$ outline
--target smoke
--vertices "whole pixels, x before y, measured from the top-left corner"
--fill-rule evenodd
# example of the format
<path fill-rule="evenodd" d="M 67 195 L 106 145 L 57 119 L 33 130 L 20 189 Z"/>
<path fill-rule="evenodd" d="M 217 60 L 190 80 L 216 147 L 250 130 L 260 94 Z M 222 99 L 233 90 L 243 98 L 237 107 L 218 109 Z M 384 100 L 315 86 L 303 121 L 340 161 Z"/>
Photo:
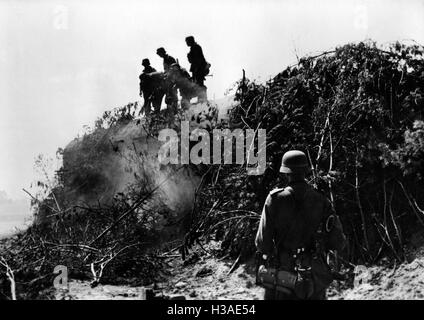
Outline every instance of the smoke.
<path fill-rule="evenodd" d="M 174 165 L 164 165 L 160 163 L 158 154 L 163 142 L 158 140 L 158 131 L 151 132 L 144 118 L 131 121 L 117 122 L 107 129 L 99 128 L 90 133 L 71 142 L 65 149 L 63 153 L 63 169 L 67 174 L 67 178 L 64 182 L 67 201 L 71 204 L 80 204 L 93 206 L 110 204 L 116 194 L 121 193 L 127 194 L 130 190 L 138 189 L 151 190 L 156 189 L 146 208 L 155 214 L 154 228 L 158 231 L 162 230 L 163 240 L 182 235 L 185 218 L 193 209 L 195 193 L 200 181 L 200 176 L 188 166 Z M 189 120 L 191 131 L 195 128 L 202 128 L 209 129 L 215 126 L 218 110 L 215 104 L 207 102 L 194 105 L 184 112 L 183 118 Z"/>
<path fill-rule="evenodd" d="M 30 205 L 29 200 L 25 199 L 11 199 L 5 191 L 0 190 L 0 239 L 10 234 L 18 229 L 22 229 L 26 227 L 27 224 L 31 222 Z"/>
<path fill-rule="evenodd" d="M 188 168 L 183 168 L 176 166 L 164 166 L 159 163 L 158 153 L 161 143 L 144 128 L 143 123 L 138 125 L 134 121 L 124 124 L 115 125 L 113 129 L 98 137 L 91 144 L 109 144 L 108 152 L 103 152 L 99 158 L 93 157 L 88 157 L 90 163 L 84 165 L 96 174 L 81 178 L 79 170 L 75 170 L 68 179 L 66 198 L 71 203 L 93 206 L 109 204 L 117 193 L 127 193 L 132 187 L 137 188 L 141 183 L 144 190 L 152 190 L 158 187 L 149 202 L 148 209 L 156 214 L 157 224 L 153 227 L 159 231 L 163 229 L 166 234 L 178 234 L 181 230 L 181 225 L 174 225 L 174 221 L 181 221 L 192 209 L 195 191 L 200 180 L 198 176 Z M 71 162 L 74 166 L 79 161 L 87 161 L 86 157 L 81 159 L 81 152 L 90 152 L 84 145 L 83 140 L 75 141 L 66 148 L 64 154 L 64 170 L 69 169 Z M 89 187 L 77 188 L 81 183 L 81 179 L 83 183 L 88 183 Z M 171 231 L 167 226 L 173 224 Z M 77 180 L 72 175 L 78 176 Z"/>

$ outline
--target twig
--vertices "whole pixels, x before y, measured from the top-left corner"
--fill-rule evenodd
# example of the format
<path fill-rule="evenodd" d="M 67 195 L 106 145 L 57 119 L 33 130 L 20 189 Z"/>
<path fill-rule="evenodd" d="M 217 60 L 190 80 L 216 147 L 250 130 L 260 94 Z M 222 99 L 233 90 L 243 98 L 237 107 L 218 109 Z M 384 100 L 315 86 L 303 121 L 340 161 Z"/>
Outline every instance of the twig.
<path fill-rule="evenodd" d="M 202 176 L 200 181 L 194 193 L 193 206 L 191 214 L 192 220 L 195 214 L 196 204 L 198 193 L 202 186 L 205 178 L 208 173 L 210 172 L 213 167 L 214 166 L 210 166 L 207 170 Z"/>
<path fill-rule="evenodd" d="M 415 199 L 411 196 L 409 196 L 403 184 L 398 179 L 397 181 L 398 183 L 401 187 L 404 193 L 404 194 L 410 205 L 417 217 L 420 222 L 420 223 L 424 225 L 423 219 L 420 215 L 420 214 L 424 214 L 424 212 L 420 211 L 418 211 L 414 204 L 414 202 L 416 203 Z M 411 199 L 412 197 L 412 201 Z"/>
<path fill-rule="evenodd" d="M 97 252 L 101 251 L 100 250 L 96 248 L 87 245 L 79 244 L 57 244 L 52 242 L 46 241 L 45 242 L 46 244 L 51 245 L 58 247 L 74 247 L 86 250 Z"/>
<path fill-rule="evenodd" d="M 330 121 L 328 121 L 329 134 L 330 150 L 330 160 L 328 172 L 328 181 L 330 196 L 331 201 L 334 207 L 335 204 L 332 186 L 332 180 L 331 182 L 330 172 L 332 171 L 333 163 L 333 146 L 331 128 Z"/>
<path fill-rule="evenodd" d="M 358 208 L 360 212 L 362 224 L 362 229 L 365 243 L 365 247 L 369 253 L 369 244 L 368 240 L 366 224 L 364 211 L 363 210 L 360 198 L 359 189 L 358 165 L 358 149 L 357 149 L 355 161 L 355 193 L 357 201 Z"/>
<path fill-rule="evenodd" d="M 413 197 L 413 201 L 417 210 L 422 214 L 424 215 L 424 210 L 419 207 L 415 199 Z"/>
<path fill-rule="evenodd" d="M 51 188 L 51 191 L 50 191 L 53 198 L 57 207 L 58 211 L 59 212 L 61 212 L 62 211 L 59 204 L 53 191 L 53 188 Z"/>
<path fill-rule="evenodd" d="M 10 283 L 10 287 L 12 300 L 17 300 L 16 297 L 16 285 L 13 271 L 7 263 L 5 259 L 2 256 L 0 260 L 0 265 L 4 266 L 6 269 L 6 275 Z"/>
<path fill-rule="evenodd" d="M 114 254 L 110 252 L 109 257 L 106 261 L 106 256 L 101 259 L 90 264 L 91 271 L 93 275 L 94 279 L 91 283 L 91 287 L 94 287 L 98 285 L 103 274 L 103 272 L 106 266 L 114 259 L 124 251 L 132 247 L 140 245 L 145 244 L 144 242 L 139 242 L 123 247 Z M 95 264 L 100 264 L 100 270 L 97 271 L 95 268 Z"/>
<path fill-rule="evenodd" d="M 22 190 L 30 196 L 33 200 L 42 205 L 44 205 L 50 209 L 55 212 L 56 212 L 58 211 L 54 208 L 42 202 L 25 189 L 23 188 Z"/>
<path fill-rule="evenodd" d="M 236 270 L 239 264 L 240 259 L 241 257 L 241 253 L 240 253 L 230 269 L 227 274 L 228 275 L 229 275 L 234 271 Z"/>
<path fill-rule="evenodd" d="M 374 217 L 374 218 L 376 222 L 376 229 L 382 240 L 384 244 L 386 244 L 391 249 L 397 260 L 401 261 L 400 257 L 399 257 L 389 234 L 387 226 L 383 225 L 380 221 L 378 221 L 377 217 Z M 382 246 L 374 259 L 374 261 L 377 259 L 381 251 Z M 380 230 L 381 227 L 384 231 L 383 235 Z M 386 239 L 387 237 L 387 241 Z"/>
<path fill-rule="evenodd" d="M 254 132 L 252 140 L 246 155 L 246 168 L 248 168 L 248 166 L 250 163 L 250 157 L 252 149 L 254 146 L 254 141 L 261 124 L 262 124 L 262 121 L 260 121 L 257 126 Z M 259 136 L 258 139 L 258 153 L 259 155 L 259 150 L 263 148 L 266 148 L 266 145 L 259 145 Z M 266 141 L 265 142 L 266 144 Z"/>
<path fill-rule="evenodd" d="M 144 196 L 139 199 L 124 213 L 113 223 L 108 227 L 99 235 L 92 241 L 88 245 L 91 246 L 105 235 L 114 227 L 136 209 L 143 203 L 152 196 L 154 192 L 160 188 L 170 177 L 169 175 L 168 177 L 154 188 L 148 193 Z M 184 167 L 182 165 L 181 167 L 177 169 L 174 173 L 174 174 Z"/>
<path fill-rule="evenodd" d="M 393 188 L 389 203 L 389 211 L 391 216 L 392 222 L 395 228 L 399 243 L 401 250 L 402 255 L 404 256 L 403 245 L 403 243 L 401 231 L 397 223 L 392 210 L 392 200 L 394 193 L 394 188 Z"/>
<path fill-rule="evenodd" d="M 326 128 L 328 127 L 329 123 L 330 112 L 328 112 L 327 117 L 325 122 L 324 127 L 322 130 L 322 134 L 318 150 L 316 159 L 316 163 L 318 163 L 319 159 L 320 159 L 323 145 L 324 141 L 325 133 Z"/>
<path fill-rule="evenodd" d="M 311 171 L 313 175 L 313 183 L 315 188 L 317 187 L 316 180 L 317 182 L 316 171 L 316 170 L 314 165 L 312 161 L 311 154 L 310 156 L 309 148 L 305 149 L 307 150 L 307 154 L 309 161 L 311 165 Z"/>
<path fill-rule="evenodd" d="M 238 219 L 242 220 L 243 219 L 254 219 L 259 220 L 260 218 L 260 216 L 259 215 L 255 213 L 255 215 L 238 216 L 234 216 L 221 221 L 217 223 L 208 229 L 212 230 L 218 226 L 232 220 Z"/>

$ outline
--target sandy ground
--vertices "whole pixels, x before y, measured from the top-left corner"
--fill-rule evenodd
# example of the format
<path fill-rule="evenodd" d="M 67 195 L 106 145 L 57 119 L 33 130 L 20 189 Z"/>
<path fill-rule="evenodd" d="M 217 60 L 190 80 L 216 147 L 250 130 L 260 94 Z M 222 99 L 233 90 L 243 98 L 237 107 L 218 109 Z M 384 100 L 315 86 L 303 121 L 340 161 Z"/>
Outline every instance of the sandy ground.
<path fill-rule="evenodd" d="M 230 300 L 234 299 L 247 300 L 255 300 L 262 299 L 263 289 L 255 285 L 255 280 L 252 263 L 242 264 L 229 273 L 234 261 L 228 260 L 220 260 L 210 255 L 198 251 L 184 263 L 179 256 L 171 256 L 166 259 L 168 275 L 165 281 L 156 283 L 154 287 L 156 294 L 171 297 L 179 297 L 183 296 L 187 299 L 205 299 Z M 336 282 L 328 289 L 328 300 L 381 300 L 424 299 L 424 247 L 411 261 L 395 266 L 388 267 L 376 266 L 371 267 L 359 266 L 355 274 L 354 286 L 348 289 L 340 289 Z M 139 287 L 105 285 L 100 285 L 95 288 L 90 287 L 89 282 L 71 280 L 69 284 L 69 292 L 60 292 L 56 295 L 56 299 L 92 299 L 96 300 L 105 299 L 145 299 L 145 288 Z"/>
<path fill-rule="evenodd" d="M 187 300 L 194 299 L 207 299 L 230 300 L 234 299 L 247 300 L 259 300 L 263 295 L 263 289 L 255 285 L 254 267 L 251 263 L 245 264 L 241 264 L 230 273 L 234 261 L 227 259 L 220 260 L 200 250 L 197 250 L 190 255 L 188 259 L 184 262 L 179 255 L 172 255 L 165 259 L 167 275 L 164 281 L 155 283 L 152 287 L 157 296 L 174 297 L 179 297 L 184 296 Z M 108 285 L 99 285 L 92 289 L 88 281 L 69 280 L 69 290 L 57 292 L 56 299 L 94 300 L 115 299 L 145 299 L 145 288 L 139 287 Z"/>
<path fill-rule="evenodd" d="M 366 268 L 362 265 L 356 273 L 354 287 L 342 292 L 340 298 L 348 300 L 411 300 L 424 299 L 424 248 L 418 252 L 416 256 L 412 261 L 401 264 L 397 266 L 387 267 L 379 267 L 377 266 Z"/>
<path fill-rule="evenodd" d="M 245 264 L 241 265 L 229 274 L 233 263 L 232 261 L 218 261 L 210 257 L 201 257 L 197 262 L 190 266 L 186 266 L 176 259 L 172 263 L 178 276 L 172 279 L 167 283 L 163 284 L 165 295 L 183 295 L 190 299 L 213 299 L 224 300 L 241 299 L 256 300 L 261 299 L 263 294 L 261 288 L 255 285 L 255 279 L 251 265 Z"/>
<path fill-rule="evenodd" d="M 230 300 L 235 299 L 246 300 L 260 300 L 263 294 L 261 288 L 256 286 L 254 276 L 247 270 L 252 268 L 245 264 L 241 265 L 232 273 L 227 274 L 231 267 L 231 262 L 218 261 L 208 258 L 198 261 L 195 265 L 187 266 L 182 263 L 180 259 L 176 258 L 168 262 L 174 265 L 175 277 L 170 277 L 168 281 L 157 283 L 154 289 L 157 294 L 172 297 L 184 296 L 187 300 L 194 299 L 207 299 Z M 71 280 L 69 283 L 69 290 L 66 292 L 57 292 L 56 299 L 91 300 L 117 300 L 132 299 L 141 300 L 145 299 L 145 291 L 143 287 L 120 286 L 114 285 L 99 285 L 92 289 L 88 281 Z"/>

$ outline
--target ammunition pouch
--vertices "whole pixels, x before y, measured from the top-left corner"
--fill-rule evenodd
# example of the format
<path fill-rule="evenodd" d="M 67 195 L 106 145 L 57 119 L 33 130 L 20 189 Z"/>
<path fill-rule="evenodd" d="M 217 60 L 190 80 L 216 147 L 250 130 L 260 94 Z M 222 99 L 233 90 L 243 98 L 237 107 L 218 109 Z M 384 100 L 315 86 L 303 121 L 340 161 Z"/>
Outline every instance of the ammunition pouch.
<path fill-rule="evenodd" d="M 309 250 L 301 249 L 288 254 L 293 260 L 294 266 L 286 268 L 286 267 L 279 268 L 279 264 L 267 264 L 262 260 L 257 260 L 257 285 L 261 286 L 267 289 L 274 290 L 294 295 L 299 299 L 309 299 L 327 288 L 333 280 L 330 268 L 326 263 L 322 255 L 316 252 L 312 252 Z"/>
<path fill-rule="evenodd" d="M 262 287 L 279 291 L 287 292 L 287 290 L 294 290 L 296 285 L 297 276 L 295 273 L 283 270 L 279 270 L 276 268 L 267 268 L 263 265 L 259 267 L 258 274 L 258 282 Z"/>
<path fill-rule="evenodd" d="M 279 291 L 288 294 L 295 294 L 297 298 L 302 299 L 308 299 L 313 295 L 314 291 L 314 284 L 312 276 L 311 271 L 297 271 L 293 272 L 284 270 L 280 270 L 276 268 L 267 268 L 263 265 L 259 267 L 257 276 L 259 285 L 267 289 Z"/>

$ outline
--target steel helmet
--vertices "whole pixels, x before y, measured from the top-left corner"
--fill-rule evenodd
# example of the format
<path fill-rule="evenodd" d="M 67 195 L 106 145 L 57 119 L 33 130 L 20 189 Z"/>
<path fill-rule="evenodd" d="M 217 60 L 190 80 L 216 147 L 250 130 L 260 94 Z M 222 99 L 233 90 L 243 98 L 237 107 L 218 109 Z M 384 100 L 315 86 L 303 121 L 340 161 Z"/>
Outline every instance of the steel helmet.
<path fill-rule="evenodd" d="M 150 65 L 150 63 L 149 59 L 146 58 L 142 60 L 142 64 L 143 66 Z"/>
<path fill-rule="evenodd" d="M 186 43 L 191 44 L 193 44 L 195 41 L 193 36 L 187 36 L 185 39 Z"/>
<path fill-rule="evenodd" d="M 157 49 L 156 53 L 159 54 L 165 54 L 166 52 L 166 50 L 162 47 L 161 47 Z"/>
<path fill-rule="evenodd" d="M 285 173 L 307 173 L 309 170 L 309 164 L 306 156 L 304 152 L 297 150 L 290 150 L 283 155 L 282 159 L 282 163 L 280 168 L 280 172 Z"/>

